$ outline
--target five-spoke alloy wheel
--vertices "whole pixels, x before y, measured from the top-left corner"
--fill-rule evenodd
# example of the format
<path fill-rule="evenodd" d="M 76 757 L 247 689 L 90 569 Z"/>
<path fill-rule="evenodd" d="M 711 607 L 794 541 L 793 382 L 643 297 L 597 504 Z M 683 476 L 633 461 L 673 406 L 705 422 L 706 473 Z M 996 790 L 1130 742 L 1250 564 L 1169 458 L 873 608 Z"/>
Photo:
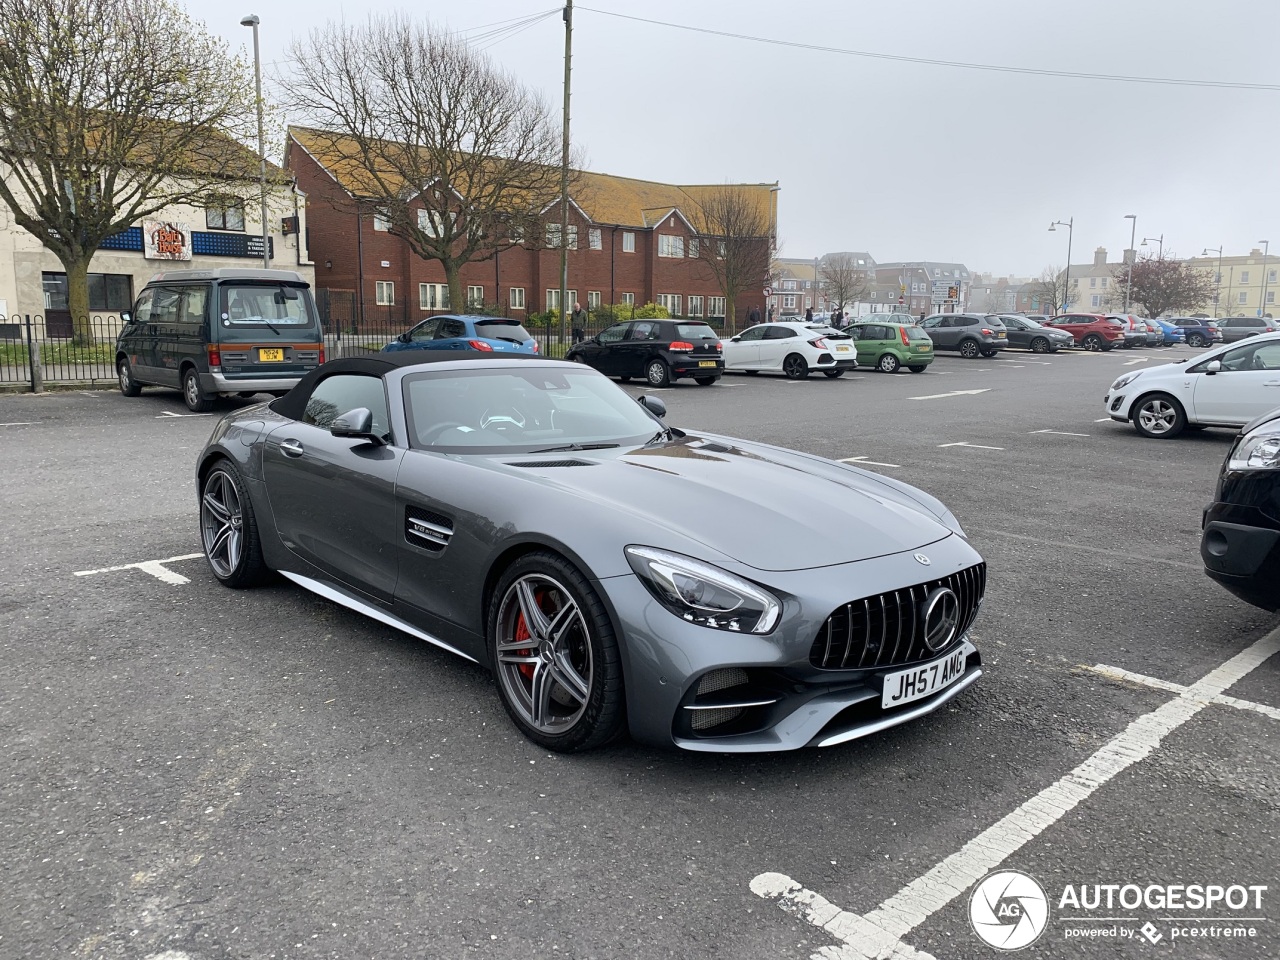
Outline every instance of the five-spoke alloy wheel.
<path fill-rule="evenodd" d="M 1175 437 L 1183 431 L 1186 426 L 1186 416 L 1181 406 L 1174 398 L 1164 394 L 1153 394 L 1139 399 L 1132 412 L 1133 423 L 1138 432 L 1146 437 L 1156 439 L 1167 439 Z"/>
<path fill-rule="evenodd" d="M 215 577 L 226 586 L 240 588 L 255 586 L 264 580 L 268 572 L 264 561 L 252 506 L 237 470 L 230 462 L 224 460 L 216 464 L 207 472 L 201 485 L 200 500 L 200 527 L 202 544 L 206 558 Z"/>

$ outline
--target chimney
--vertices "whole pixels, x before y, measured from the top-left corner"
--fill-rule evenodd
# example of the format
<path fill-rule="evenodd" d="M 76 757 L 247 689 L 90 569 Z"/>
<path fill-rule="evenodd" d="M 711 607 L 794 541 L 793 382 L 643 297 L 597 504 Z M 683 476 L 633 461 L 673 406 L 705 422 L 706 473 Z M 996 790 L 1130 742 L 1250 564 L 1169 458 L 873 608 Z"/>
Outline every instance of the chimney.
<path fill-rule="evenodd" d="M 1095 250 L 1094 259 L 1094 266 L 1099 267 L 1104 267 L 1107 263 L 1107 251 L 1105 247 L 1099 247 Z"/>

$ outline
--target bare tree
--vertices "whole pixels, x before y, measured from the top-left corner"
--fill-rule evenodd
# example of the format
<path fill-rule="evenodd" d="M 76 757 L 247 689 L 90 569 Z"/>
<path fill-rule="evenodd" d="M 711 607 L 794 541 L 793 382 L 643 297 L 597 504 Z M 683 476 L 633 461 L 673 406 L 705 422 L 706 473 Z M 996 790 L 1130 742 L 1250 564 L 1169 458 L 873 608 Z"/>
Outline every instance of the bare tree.
<path fill-rule="evenodd" d="M 829 303 L 834 304 L 836 310 L 842 311 L 846 305 L 864 299 L 870 291 L 869 277 L 866 269 L 858 265 L 856 258 L 846 252 L 824 256 L 819 263 L 818 276 L 822 291 Z"/>
<path fill-rule="evenodd" d="M 1217 291 L 1217 283 L 1214 272 L 1204 270 L 1167 254 L 1161 257 L 1143 257 L 1133 263 L 1131 278 L 1127 264 L 1116 269 L 1114 280 L 1120 299 L 1127 288 L 1130 303 L 1141 306 L 1148 317 L 1157 317 L 1169 313 L 1184 313 L 1200 309 L 1212 301 Z"/>
<path fill-rule="evenodd" d="M 402 15 L 373 16 L 362 26 L 332 23 L 293 43 L 294 76 L 285 82 L 290 107 L 312 125 L 332 164 L 341 166 L 357 200 L 390 224 L 390 232 L 404 239 L 418 256 L 442 264 L 454 306 L 464 303 L 461 270 L 466 263 L 490 259 L 508 241 L 523 237 L 540 244 L 541 217 L 560 197 L 561 136 L 547 102 L 456 36 Z"/>
<path fill-rule="evenodd" d="M 726 301 L 725 333 L 736 333 L 736 301 L 739 295 L 753 288 L 761 288 L 770 277 L 773 266 L 771 254 L 773 231 L 772 217 L 767 204 L 762 204 L 754 191 L 738 185 L 724 185 L 701 193 L 696 201 L 703 222 L 698 251 L 698 258 L 709 267 Z"/>
<path fill-rule="evenodd" d="M 1052 266 L 1044 268 L 1035 284 L 1042 310 L 1056 313 L 1068 311 L 1078 300 L 1079 294 L 1075 286 L 1069 284 L 1063 267 Z"/>
<path fill-rule="evenodd" d="M 78 339 L 90 339 L 87 267 L 103 239 L 177 203 L 204 204 L 210 193 L 249 195 L 259 175 L 257 156 L 240 145 L 256 134 L 256 103 L 252 67 L 229 55 L 225 43 L 211 36 L 172 0 L 0 0 L 0 21 L 5 25 L 0 44 L 0 196 L 18 224 L 60 259 L 67 273 L 69 306 Z"/>

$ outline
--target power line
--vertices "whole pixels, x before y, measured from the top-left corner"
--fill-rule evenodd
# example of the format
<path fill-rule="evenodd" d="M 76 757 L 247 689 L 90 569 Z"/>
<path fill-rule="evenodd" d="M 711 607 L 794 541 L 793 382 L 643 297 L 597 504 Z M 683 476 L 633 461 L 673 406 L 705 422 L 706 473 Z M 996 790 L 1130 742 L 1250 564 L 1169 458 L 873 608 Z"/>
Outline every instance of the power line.
<path fill-rule="evenodd" d="M 1066 78 L 1221 89 L 1236 89 L 1275 92 L 1280 91 L 1280 85 L 1161 77 L 1148 77 L 1076 72 L 1040 68 L 964 62 L 840 48 L 736 33 L 645 18 L 587 7 L 577 9 L 607 16 L 692 32 L 810 51 L 900 62 L 986 71 Z"/>

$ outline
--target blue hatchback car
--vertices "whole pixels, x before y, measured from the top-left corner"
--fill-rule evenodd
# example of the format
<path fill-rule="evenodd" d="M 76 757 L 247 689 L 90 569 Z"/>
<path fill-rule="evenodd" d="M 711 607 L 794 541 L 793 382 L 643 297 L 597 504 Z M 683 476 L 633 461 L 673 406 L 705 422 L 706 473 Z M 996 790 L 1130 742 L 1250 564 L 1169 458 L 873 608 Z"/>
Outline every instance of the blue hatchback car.
<path fill-rule="evenodd" d="M 1148 320 L 1148 323 L 1154 323 L 1161 328 L 1164 334 L 1163 344 L 1167 346 L 1170 345 L 1185 343 L 1186 335 L 1184 329 L 1169 321 L 1158 319 L 1154 320 Z"/>
<path fill-rule="evenodd" d="M 439 350 L 476 350 L 485 352 L 538 354 L 539 350 L 536 342 L 517 319 L 476 315 L 441 315 L 428 318 L 383 347 L 383 352 L 426 349 Z"/>

